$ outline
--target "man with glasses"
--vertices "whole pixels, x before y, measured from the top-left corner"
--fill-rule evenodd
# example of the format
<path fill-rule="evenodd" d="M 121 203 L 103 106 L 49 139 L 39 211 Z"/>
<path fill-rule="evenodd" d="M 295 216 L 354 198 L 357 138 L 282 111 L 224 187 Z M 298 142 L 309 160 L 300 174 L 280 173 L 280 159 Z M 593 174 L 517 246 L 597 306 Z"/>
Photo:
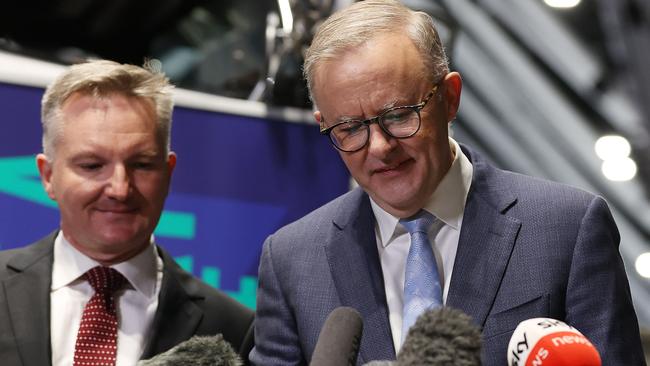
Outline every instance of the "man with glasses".
<path fill-rule="evenodd" d="M 338 306 L 349 306 L 359 310 L 365 324 L 357 364 L 396 358 L 411 324 L 423 311 L 444 305 L 458 308 L 470 315 L 483 334 L 482 365 L 505 365 L 508 341 L 519 322 L 539 316 L 563 320 L 580 330 L 595 344 L 605 365 L 644 365 L 638 326 L 623 265 L 618 251 L 618 232 L 604 199 L 581 190 L 496 169 L 476 152 L 450 138 L 447 129 L 459 109 L 462 82 L 459 73 L 449 71 L 445 53 L 430 17 L 393 1 L 370 0 L 357 3 L 331 16 L 320 27 L 306 55 L 304 70 L 322 134 L 328 136 L 355 180 L 360 186 L 271 235 L 264 244 L 260 265 L 255 343 L 250 359 L 256 365 L 307 365 L 327 315 Z"/>

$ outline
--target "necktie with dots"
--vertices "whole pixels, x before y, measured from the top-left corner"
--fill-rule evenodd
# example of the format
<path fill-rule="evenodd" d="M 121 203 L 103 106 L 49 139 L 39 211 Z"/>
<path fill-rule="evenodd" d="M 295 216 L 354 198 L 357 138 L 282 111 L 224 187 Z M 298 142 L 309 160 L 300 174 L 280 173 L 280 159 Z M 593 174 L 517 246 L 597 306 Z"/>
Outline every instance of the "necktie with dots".
<path fill-rule="evenodd" d="M 97 266 L 86 272 L 84 276 L 95 291 L 93 295 L 85 306 L 76 340 L 74 358 L 74 366 L 114 366 L 116 362 L 117 348 L 117 328 L 118 320 L 114 293 L 124 285 L 126 280 L 119 272 L 109 267 Z"/>
<path fill-rule="evenodd" d="M 436 261 L 431 244 L 428 238 L 428 230 L 437 219 L 427 211 L 421 210 L 415 216 L 399 221 L 407 229 L 411 237 L 411 243 L 406 263 L 405 274 L 403 305 L 402 344 L 405 339 L 409 329 L 415 322 L 419 315 L 428 310 L 442 305 L 442 289 Z"/>

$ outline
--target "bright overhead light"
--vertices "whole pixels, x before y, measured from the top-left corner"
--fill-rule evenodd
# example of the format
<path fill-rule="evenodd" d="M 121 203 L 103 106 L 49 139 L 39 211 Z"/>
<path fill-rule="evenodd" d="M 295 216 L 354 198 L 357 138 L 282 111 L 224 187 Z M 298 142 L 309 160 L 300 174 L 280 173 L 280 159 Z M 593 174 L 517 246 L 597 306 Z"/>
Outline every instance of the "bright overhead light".
<path fill-rule="evenodd" d="M 624 137 L 616 135 L 606 135 L 599 138 L 596 142 L 594 148 L 596 153 L 601 160 L 619 159 L 621 158 L 628 157 L 631 151 L 630 143 Z"/>
<path fill-rule="evenodd" d="M 637 166 L 634 160 L 627 157 L 615 159 L 610 159 L 606 160 L 602 163 L 601 170 L 605 177 L 610 180 L 619 182 L 624 181 L 628 181 L 635 177 L 637 170 Z"/>
<path fill-rule="evenodd" d="M 544 0 L 545 3 L 549 6 L 556 8 L 571 8 L 577 6 L 580 2 L 580 0 Z"/>
<path fill-rule="evenodd" d="M 637 258 L 635 262 L 635 267 L 637 271 L 642 277 L 650 279 L 650 252 L 647 252 L 640 255 Z"/>
<path fill-rule="evenodd" d="M 293 17 L 291 7 L 289 0 L 278 0 L 278 4 L 281 16 L 282 22 L 282 27 L 284 31 L 287 35 L 291 33 L 293 28 Z"/>

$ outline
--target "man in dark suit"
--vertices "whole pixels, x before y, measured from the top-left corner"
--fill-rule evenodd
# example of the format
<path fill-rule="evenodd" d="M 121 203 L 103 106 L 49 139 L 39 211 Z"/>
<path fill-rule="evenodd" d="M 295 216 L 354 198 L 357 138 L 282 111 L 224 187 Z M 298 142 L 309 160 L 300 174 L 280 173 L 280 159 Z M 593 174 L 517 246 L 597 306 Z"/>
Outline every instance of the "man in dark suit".
<path fill-rule="evenodd" d="M 165 76 L 147 68 L 104 61 L 93 61 L 73 66 L 47 88 L 43 98 L 43 152 L 36 159 L 42 182 L 49 197 L 58 203 L 60 214 L 60 229 L 28 247 L 0 252 L 0 363 L 6 366 L 96 364 L 101 356 L 111 365 L 134 365 L 138 360 L 152 357 L 195 335 L 212 335 L 220 333 L 245 359 L 252 346 L 252 311 L 182 270 L 165 251 L 154 243 L 152 235 L 162 211 L 177 157 L 169 150 L 172 108 L 172 87 Z"/>
<path fill-rule="evenodd" d="M 394 359 L 412 322 L 414 300 L 426 302 L 424 309 L 443 304 L 464 310 L 481 329 L 483 334 L 482 365 L 505 366 L 508 341 L 519 322 L 530 318 L 549 317 L 563 320 L 583 332 L 596 346 L 605 365 L 644 365 L 638 327 L 623 264 L 618 251 L 619 233 L 603 198 L 571 187 L 503 171 L 489 165 L 478 153 L 448 137 L 448 128 L 459 107 L 462 82 L 459 73 L 449 71 L 444 50 L 430 17 L 393 1 L 366 0 L 334 14 L 321 25 L 307 53 L 304 70 L 322 133 L 328 135 L 359 187 L 271 235 L 264 244 L 260 266 L 255 342 L 250 361 L 257 365 L 303 365 L 309 363 L 320 330 L 328 314 L 338 306 L 354 306 L 363 316 L 364 328 L 357 365 L 379 359 Z M 425 230 L 427 243 L 409 232 L 413 217 L 436 217 Z M 431 265 L 416 267 L 429 255 Z"/>

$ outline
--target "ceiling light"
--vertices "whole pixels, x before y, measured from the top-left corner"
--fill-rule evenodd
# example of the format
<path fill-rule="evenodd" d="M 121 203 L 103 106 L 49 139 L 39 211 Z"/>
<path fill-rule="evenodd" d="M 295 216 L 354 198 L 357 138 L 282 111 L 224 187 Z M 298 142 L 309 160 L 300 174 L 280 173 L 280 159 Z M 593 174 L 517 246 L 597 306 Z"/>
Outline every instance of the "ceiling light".
<path fill-rule="evenodd" d="M 624 137 L 616 135 L 606 135 L 599 138 L 596 142 L 594 148 L 596 153 L 601 160 L 619 159 L 621 158 L 628 157 L 631 151 L 630 143 Z"/>
<path fill-rule="evenodd" d="M 278 4 L 281 16 L 282 22 L 282 27 L 285 35 L 289 35 L 293 29 L 293 17 L 291 7 L 289 0 L 278 0 Z"/>
<path fill-rule="evenodd" d="M 635 263 L 635 267 L 637 271 L 642 277 L 650 279 L 650 252 L 647 252 L 642 254 L 636 259 Z"/>
<path fill-rule="evenodd" d="M 610 159 L 606 160 L 602 163 L 601 170 L 605 177 L 610 180 L 619 182 L 624 181 L 628 181 L 635 177 L 637 170 L 637 166 L 634 160 L 633 160 L 628 157 L 622 157 L 624 158 Z"/>
<path fill-rule="evenodd" d="M 544 1 L 548 6 L 556 8 L 571 8 L 577 6 L 580 2 L 580 0 L 544 0 Z"/>

